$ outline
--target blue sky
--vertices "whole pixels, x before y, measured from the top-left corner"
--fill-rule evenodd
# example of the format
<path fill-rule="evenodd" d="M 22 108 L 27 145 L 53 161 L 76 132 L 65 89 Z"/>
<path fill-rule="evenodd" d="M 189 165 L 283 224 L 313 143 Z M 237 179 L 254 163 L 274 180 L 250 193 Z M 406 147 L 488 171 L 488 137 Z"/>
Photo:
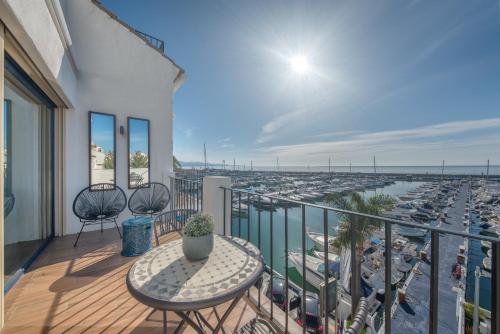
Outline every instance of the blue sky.
<path fill-rule="evenodd" d="M 92 136 L 91 141 L 99 147 L 103 148 L 104 151 L 107 152 L 113 151 L 114 142 L 113 139 L 114 132 L 113 131 L 114 124 L 113 121 L 113 117 L 106 115 L 101 114 L 93 113 L 91 123 L 91 132 Z"/>
<path fill-rule="evenodd" d="M 278 156 L 282 165 L 326 165 L 330 155 L 337 165 L 370 165 L 374 154 L 379 165 L 439 165 L 444 158 L 448 164 L 484 164 L 487 159 L 500 164 L 500 13 L 498 1 L 293 1 L 129 1 L 103 0 L 104 5 L 135 28 L 164 40 L 167 54 L 186 70 L 188 79 L 174 97 L 174 152 L 181 161 L 202 161 L 203 143 L 207 143 L 209 162 L 236 161 L 240 164 L 273 165 Z M 307 57 L 311 70 L 304 76 L 290 70 L 290 58 L 299 54 Z"/>
<path fill-rule="evenodd" d="M 147 121 L 141 120 L 131 119 L 129 125 L 128 129 L 130 138 L 130 152 L 133 153 L 138 151 L 144 153 L 148 154 L 148 140 L 149 142 L 148 133 L 148 129 L 149 125 Z"/>

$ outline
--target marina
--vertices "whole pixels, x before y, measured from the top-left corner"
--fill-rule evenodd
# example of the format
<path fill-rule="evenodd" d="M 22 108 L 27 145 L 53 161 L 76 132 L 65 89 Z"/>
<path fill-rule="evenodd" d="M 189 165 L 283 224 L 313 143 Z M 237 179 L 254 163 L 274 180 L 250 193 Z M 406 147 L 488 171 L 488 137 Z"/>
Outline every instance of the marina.
<path fill-rule="evenodd" d="M 498 238 L 498 199 L 500 181 L 492 176 L 485 187 L 485 178 L 477 177 L 462 178 L 455 175 L 427 176 L 391 175 L 377 174 L 361 175 L 330 173 L 253 172 L 257 177 L 252 179 L 249 172 L 231 172 L 232 181 L 238 190 L 233 190 L 231 233 L 248 239 L 261 249 L 269 271 L 275 272 L 275 277 L 288 277 L 299 300 L 302 295 L 301 289 L 305 289 L 309 298 L 319 298 L 327 269 L 330 278 L 335 278 L 338 295 L 329 301 L 337 306 L 329 314 L 329 322 L 341 326 L 350 313 L 348 295 L 339 284 L 342 280 L 342 256 L 340 250 L 333 246 L 343 217 L 332 210 L 325 216 L 322 207 L 335 206 L 331 199 L 338 195 L 345 198 L 356 192 L 365 202 L 376 195 L 388 195 L 395 201 L 391 209 L 381 211 L 381 216 L 412 224 L 412 227 L 393 225 L 391 240 L 391 290 L 387 294 L 385 283 L 385 251 L 387 246 L 383 227 L 377 230 L 364 242 L 360 276 L 362 295 L 371 300 L 365 327 L 369 333 L 375 333 L 383 328 L 385 302 L 390 300 L 393 325 L 412 333 L 427 332 L 429 326 L 430 276 L 432 252 L 430 231 L 425 227 L 437 227 L 459 232 L 467 232 Z M 479 266 L 482 272 L 480 305 L 483 313 L 491 309 L 491 242 L 470 240 L 445 233 L 440 236 L 438 301 L 439 305 L 438 333 L 456 333 L 461 323 L 467 323 L 465 333 L 469 333 L 471 320 L 468 310 L 474 302 L 474 267 Z M 328 241 L 328 270 L 325 266 L 325 240 Z M 487 318 L 481 318 L 483 328 L 490 326 Z M 324 220 L 327 224 L 328 236 L 324 236 Z M 289 232 L 285 236 L 285 222 Z"/>
<path fill-rule="evenodd" d="M 298 176 L 272 174 L 260 177 L 260 182 L 248 183 L 245 177 L 235 179 L 235 184 L 244 189 L 245 193 L 233 193 L 233 207 L 232 232 L 260 245 L 270 270 L 284 276 L 287 267 L 290 280 L 298 289 L 305 288 L 308 292 L 319 296 L 321 283 L 324 279 L 324 236 L 322 232 L 322 209 L 305 206 L 306 233 L 302 236 L 300 221 L 302 213 L 301 206 L 288 201 L 299 201 L 328 206 L 328 194 L 336 193 L 346 195 L 354 191 L 367 199 L 378 194 L 390 195 L 397 200 L 393 209 L 384 213 L 386 217 L 429 226 L 443 226 L 451 230 L 465 231 L 464 219 L 466 200 L 469 195 L 470 183 L 462 179 L 445 180 L 437 178 L 433 181 L 407 181 L 397 177 L 382 175 L 361 178 L 359 182 L 353 177 L 316 175 Z M 428 326 L 429 284 L 431 250 L 429 232 L 424 229 L 396 226 L 392 234 L 392 264 L 390 300 L 393 308 L 394 326 L 402 326 L 412 333 L 419 333 Z M 458 325 L 455 309 L 457 304 L 457 289 L 465 294 L 467 266 L 461 265 L 460 270 L 464 272 L 458 280 L 452 277 L 450 271 L 457 261 L 457 253 L 463 242 L 463 238 L 445 235 L 440 238 L 439 328 L 444 333 L 455 333 Z M 381 328 L 385 298 L 384 261 L 385 238 L 382 230 L 372 236 L 365 248 L 361 273 L 365 296 L 374 294 L 378 306 L 372 308 L 371 321 L 367 326 L 376 332 Z M 339 228 L 339 216 L 333 213 L 328 216 L 329 276 L 340 279 L 340 253 L 331 245 Z M 306 244 L 306 285 L 302 287 L 302 244 Z M 285 249 L 284 224 L 285 209 L 288 217 L 288 241 Z M 335 313 L 330 313 L 331 321 L 336 321 Z M 273 196 L 273 200 L 265 196 Z"/>
<path fill-rule="evenodd" d="M 500 183 L 498 177 L 462 177 L 454 175 L 435 176 L 370 174 L 360 175 L 335 173 L 255 172 L 230 171 L 233 184 L 232 197 L 232 234 L 247 238 L 261 249 L 269 272 L 274 272 L 276 277 L 287 277 L 299 299 L 304 288 L 310 298 L 320 298 L 325 275 L 325 227 L 328 231 L 328 277 L 335 278 L 337 295 L 331 297 L 329 303 L 337 306 L 328 314 L 329 322 L 342 326 L 350 314 L 350 297 L 342 285 L 342 252 L 334 246 L 343 217 L 333 210 L 326 215 L 323 208 L 337 206 L 332 200 L 337 196 L 348 198 L 355 192 L 364 202 L 377 195 L 388 196 L 394 200 L 392 207 L 379 213 L 381 216 L 407 223 L 413 226 L 393 225 L 391 236 L 391 290 L 386 294 L 385 277 L 385 234 L 383 226 L 376 230 L 363 243 L 360 272 L 362 296 L 371 300 L 365 326 L 367 333 L 376 333 L 383 329 L 385 303 L 389 300 L 393 325 L 413 333 L 427 332 L 429 325 L 429 314 L 432 247 L 429 227 L 498 238 L 498 198 Z M 466 333 L 471 333 L 472 316 L 469 310 L 474 302 L 474 267 L 481 267 L 480 285 L 482 314 L 488 314 L 491 303 L 490 287 L 492 242 L 485 240 L 473 240 L 444 233 L 440 237 L 438 298 L 439 302 L 438 333 L 453 333 L 463 326 Z M 481 326 L 489 328 L 489 318 L 481 316 Z M 252 180 L 251 174 L 259 176 Z M 285 235 L 285 223 L 288 231 Z"/>

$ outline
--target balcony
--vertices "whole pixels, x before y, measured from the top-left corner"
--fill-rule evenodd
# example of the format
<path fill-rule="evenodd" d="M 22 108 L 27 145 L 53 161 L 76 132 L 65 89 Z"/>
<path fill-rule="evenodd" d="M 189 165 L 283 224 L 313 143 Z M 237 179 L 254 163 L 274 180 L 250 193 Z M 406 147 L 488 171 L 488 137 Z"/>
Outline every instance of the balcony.
<path fill-rule="evenodd" d="M 67 236 L 54 240 L 17 284 L 6 296 L 6 322 L 5 333 L 23 332 L 30 333 L 40 332 L 63 333 L 162 333 L 162 312 L 156 312 L 149 316 L 151 309 L 138 302 L 129 294 L 125 282 L 126 273 L 136 259 L 120 256 L 121 242 L 113 228 L 102 233 L 98 231 L 84 233 L 77 248 L 73 247 L 74 236 Z M 242 300 L 225 324 L 226 330 L 232 331 L 240 327 L 257 315 L 250 306 Z M 169 332 L 173 332 L 180 320 L 175 314 L 168 313 Z M 179 233 L 173 232 L 163 237 L 162 242 L 168 242 L 179 238 Z M 214 316 L 209 310 L 205 315 L 209 320 L 213 320 Z M 190 329 L 186 327 L 185 333 L 192 333 Z"/>
<path fill-rule="evenodd" d="M 282 331 L 294 333 L 306 332 L 299 324 L 307 320 L 297 314 L 297 306 L 307 300 L 308 290 L 317 292 L 321 309 L 329 309 L 327 317 L 321 317 L 321 331 L 327 333 L 339 333 L 351 323 L 347 318 L 359 320 L 358 327 L 372 332 L 404 332 L 420 331 L 434 333 L 445 333 L 449 314 L 459 313 L 456 329 L 464 328 L 463 302 L 455 303 L 456 297 L 441 291 L 452 291 L 454 287 L 449 280 L 449 262 L 457 255 L 447 246 L 463 244 L 467 240 L 490 241 L 493 259 L 492 272 L 492 312 L 488 315 L 493 334 L 498 328 L 498 279 L 498 258 L 500 251 L 498 240 L 490 237 L 453 230 L 453 225 L 441 227 L 422 225 L 390 218 L 372 216 L 304 202 L 288 200 L 278 196 L 266 196 L 222 186 L 208 189 L 199 181 L 179 179 L 172 179 L 170 186 L 172 193 L 171 209 L 187 209 L 197 211 L 219 207 L 221 227 L 225 233 L 249 240 L 262 250 L 266 264 L 265 283 L 251 288 L 246 298 L 240 301 L 224 325 L 225 331 L 234 332 L 257 316 L 269 319 Z M 152 309 L 136 301 L 128 292 L 125 281 L 126 274 L 136 259 L 120 256 L 121 242 L 114 229 L 84 233 L 77 248 L 73 247 L 74 235 L 55 239 L 6 296 L 6 333 L 21 332 L 90 332 L 162 333 L 162 312 L 151 313 Z M 394 245 L 385 253 L 393 256 L 383 257 L 382 270 L 378 272 L 382 289 L 393 292 L 390 303 L 384 303 L 376 293 L 369 293 L 364 300 L 365 309 L 351 305 L 351 295 L 324 270 L 316 289 L 310 279 L 312 274 L 305 265 L 292 264 L 291 250 L 296 253 L 295 259 L 306 260 L 315 246 L 313 242 L 327 244 L 332 233 L 330 227 L 331 219 L 340 214 L 352 215 L 359 224 L 365 219 L 379 220 L 384 228 L 379 237 Z M 422 229 L 428 232 L 425 242 L 403 285 L 393 284 L 392 274 L 398 270 L 394 262 L 386 260 L 396 255 L 394 231 L 399 226 Z M 279 276 L 285 281 L 287 306 L 283 308 L 269 300 L 266 293 L 267 285 Z M 181 320 L 174 314 L 168 313 L 168 332 L 173 331 Z M 162 236 L 161 243 L 166 243 L 180 238 L 177 230 Z M 325 246 L 322 253 L 324 265 L 327 269 L 332 256 Z M 210 321 L 218 321 L 210 309 L 201 313 Z M 355 246 L 351 251 L 351 268 L 355 268 L 357 258 Z M 457 196 L 458 205 L 467 201 L 466 193 Z M 313 226 L 321 238 L 316 238 L 308 228 Z M 298 242 L 301 249 L 293 249 L 292 245 Z M 189 327 L 184 327 L 184 332 L 195 332 Z M 455 219 L 455 213 L 450 212 L 450 219 Z M 416 301 L 418 293 L 422 298 Z"/>
<path fill-rule="evenodd" d="M 163 53 L 164 53 L 164 41 L 145 33 L 137 30 L 134 30 L 135 33 L 143 39 L 150 45 Z"/>

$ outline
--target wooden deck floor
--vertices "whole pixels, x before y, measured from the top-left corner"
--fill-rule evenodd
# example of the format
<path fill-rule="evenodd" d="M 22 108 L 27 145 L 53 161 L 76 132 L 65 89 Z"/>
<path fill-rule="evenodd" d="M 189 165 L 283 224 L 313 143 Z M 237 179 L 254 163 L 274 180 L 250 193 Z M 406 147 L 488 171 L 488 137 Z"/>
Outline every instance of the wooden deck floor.
<path fill-rule="evenodd" d="M 87 232 L 82 235 L 77 248 L 73 248 L 74 235 L 55 239 L 41 255 L 29 270 L 6 296 L 5 305 L 5 313 L 6 324 L 3 333 L 162 333 L 162 315 L 158 311 L 148 318 L 152 309 L 137 302 L 128 292 L 125 282 L 125 277 L 129 268 L 137 258 L 128 258 L 120 256 L 121 240 L 113 228 L 102 232 Z M 237 307 L 226 322 L 225 327 L 227 333 L 231 333 L 256 316 L 252 306 L 241 300 Z M 168 312 L 169 321 L 168 329 L 171 334 L 179 321 L 176 315 Z M 163 243 L 179 238 L 178 233 L 172 233 L 164 237 Z M 206 310 L 205 314 L 211 323 L 215 324 L 215 316 L 210 310 Z M 185 334 L 194 332 L 190 327 L 184 327 Z"/>

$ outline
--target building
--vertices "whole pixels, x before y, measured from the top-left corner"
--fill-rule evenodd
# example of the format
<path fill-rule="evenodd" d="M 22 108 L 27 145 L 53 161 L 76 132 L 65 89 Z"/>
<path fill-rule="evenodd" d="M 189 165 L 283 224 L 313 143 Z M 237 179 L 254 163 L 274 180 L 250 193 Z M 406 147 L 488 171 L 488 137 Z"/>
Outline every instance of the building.
<path fill-rule="evenodd" d="M 173 96 L 185 79 L 185 71 L 165 54 L 163 43 L 147 35 L 136 31 L 104 8 L 98 1 L 42 0 L 27 1 L 3 0 L 0 5 L 0 96 L 2 100 L 4 151 L 3 187 L 7 202 L 15 203 L 1 222 L 4 233 L 1 243 L 5 291 L 11 287 L 52 237 L 76 233 L 82 226 L 72 212 L 72 201 L 79 192 L 90 184 L 104 181 L 114 183 L 130 194 L 133 190 L 128 177 L 128 147 L 133 151 L 134 138 L 148 136 L 148 147 L 142 150 L 148 154 L 149 167 L 144 174 L 152 180 L 166 183 L 173 171 L 172 160 L 172 136 Z M 136 124 L 143 129 L 136 132 L 131 130 Z"/>

